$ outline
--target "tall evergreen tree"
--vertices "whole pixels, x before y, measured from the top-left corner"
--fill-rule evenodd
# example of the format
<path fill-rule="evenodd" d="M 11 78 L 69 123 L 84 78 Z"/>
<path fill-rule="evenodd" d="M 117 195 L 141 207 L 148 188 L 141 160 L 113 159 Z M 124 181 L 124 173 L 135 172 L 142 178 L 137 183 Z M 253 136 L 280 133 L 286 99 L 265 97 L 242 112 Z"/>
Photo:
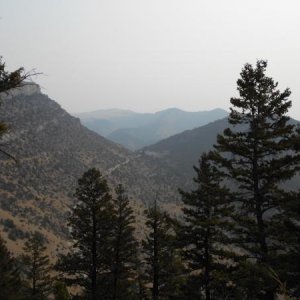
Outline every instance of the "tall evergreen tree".
<path fill-rule="evenodd" d="M 38 300 L 47 299 L 47 298 L 51 291 L 51 279 L 50 274 L 51 268 L 49 258 L 45 253 L 46 248 L 44 240 L 40 233 L 35 232 L 25 243 L 24 248 L 23 264 L 25 265 L 25 277 L 28 282 L 30 287 L 27 299 Z"/>
<path fill-rule="evenodd" d="M 130 206 L 129 200 L 122 185 L 116 187 L 116 196 L 113 201 L 115 213 L 115 220 L 113 236 L 113 250 L 111 254 L 113 259 L 112 264 L 112 274 L 113 278 L 112 297 L 113 300 L 120 299 L 128 299 L 133 292 L 130 288 L 133 284 L 131 283 L 134 278 L 134 267 L 136 263 L 137 255 L 137 242 L 134 236 L 134 224 L 135 220 L 132 209 Z"/>
<path fill-rule="evenodd" d="M 246 258 L 244 271 L 248 270 L 249 276 L 256 275 L 252 282 L 248 277 L 243 283 L 248 286 L 248 297 L 267 299 L 274 299 L 274 283 L 270 280 L 266 270 L 270 267 L 276 270 L 276 258 L 280 250 L 284 251 L 278 237 L 274 226 L 281 223 L 282 211 L 282 203 L 288 201 L 288 193 L 281 189 L 280 185 L 294 176 L 299 164 L 299 155 L 293 151 L 296 138 L 294 126 L 289 122 L 289 118 L 286 114 L 292 103 L 288 98 L 291 93 L 289 89 L 280 92 L 277 88 L 278 84 L 265 74 L 267 65 L 267 61 L 257 61 L 256 68 L 247 63 L 241 73 L 241 77 L 237 82 L 240 97 L 231 99 L 232 106 L 228 122 L 233 126 L 224 131 L 223 135 L 219 135 L 215 147 L 218 152 L 215 153 L 215 160 L 221 164 L 228 178 L 235 183 L 236 207 L 235 221 L 237 222 L 236 243 L 244 254 Z"/>
<path fill-rule="evenodd" d="M 57 264 L 57 269 L 66 274 L 66 282 L 70 285 L 78 285 L 82 287 L 85 299 L 91 299 L 95 300 L 104 298 L 111 286 L 111 256 L 113 252 L 112 240 L 114 219 L 114 214 L 110 190 L 106 181 L 97 169 L 93 168 L 83 174 L 83 176 L 78 180 L 78 184 L 75 195 L 78 201 L 73 209 L 69 220 L 70 232 L 73 242 L 72 249 L 69 254 L 61 257 Z"/>
<path fill-rule="evenodd" d="M 143 253 L 145 257 L 146 273 L 148 280 L 152 287 L 152 300 L 165 299 L 169 299 L 174 292 L 174 288 L 176 284 L 176 277 L 178 276 L 177 272 L 181 265 L 176 260 L 175 237 L 175 233 L 172 220 L 168 214 L 160 209 L 155 201 L 153 206 L 152 206 L 145 212 L 147 220 L 146 224 L 148 232 L 146 239 L 142 241 Z M 176 299 L 174 296 L 172 299 Z"/>
<path fill-rule="evenodd" d="M 198 295 L 204 294 L 207 300 L 214 299 L 218 299 L 232 294 L 232 290 L 227 286 L 231 279 L 230 275 L 234 261 L 231 260 L 237 256 L 228 248 L 232 226 L 230 219 L 233 206 L 230 201 L 228 188 L 222 184 L 222 173 L 212 163 L 209 158 L 209 154 L 204 153 L 199 160 L 199 167 L 193 167 L 197 174 L 194 180 L 196 185 L 196 189 L 190 192 L 180 191 L 184 205 L 183 212 L 183 222 L 180 240 L 183 247 L 183 254 L 185 259 L 192 274 L 190 278 L 191 289 L 194 289 L 193 293 L 197 294 L 194 287 L 198 287 Z"/>
<path fill-rule="evenodd" d="M 20 299 L 19 291 L 20 291 L 21 282 L 20 277 L 15 261 L 11 256 L 4 243 L 4 242 L 0 236 L 0 299 L 15 300 Z"/>

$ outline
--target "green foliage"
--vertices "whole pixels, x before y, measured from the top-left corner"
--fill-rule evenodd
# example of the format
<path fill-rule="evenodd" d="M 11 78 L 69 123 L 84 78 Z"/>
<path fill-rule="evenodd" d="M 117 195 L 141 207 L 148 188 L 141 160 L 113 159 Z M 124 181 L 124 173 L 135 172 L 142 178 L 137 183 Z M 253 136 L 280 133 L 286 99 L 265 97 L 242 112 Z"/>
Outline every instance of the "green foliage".
<path fill-rule="evenodd" d="M 70 300 L 71 298 L 69 293 L 64 282 L 60 281 L 56 281 L 53 286 L 53 291 L 54 299 L 57 300 Z"/>
<path fill-rule="evenodd" d="M 196 186 L 195 190 L 188 192 L 180 191 L 184 205 L 183 212 L 183 223 L 180 236 L 180 243 L 183 248 L 183 256 L 188 266 L 189 271 L 191 275 L 189 279 L 189 289 L 194 293 L 205 294 L 205 299 L 215 299 L 228 294 L 232 293 L 229 283 L 231 282 L 230 274 L 234 268 L 235 263 L 233 259 L 237 256 L 234 252 L 229 250 L 230 236 L 232 230 L 231 213 L 233 209 L 228 188 L 222 184 L 222 173 L 214 166 L 210 160 L 209 155 L 203 154 L 200 159 L 199 163 L 199 167 L 194 167 L 197 175 L 194 179 Z"/>
<path fill-rule="evenodd" d="M 112 263 L 112 274 L 113 278 L 112 295 L 112 299 L 129 299 L 130 295 L 132 294 L 133 282 L 135 275 L 134 271 L 137 258 L 137 242 L 134 236 L 134 227 L 133 227 L 135 220 L 132 209 L 130 206 L 129 200 L 122 185 L 116 187 L 116 196 L 113 200 L 115 220 L 113 236 Z"/>
<path fill-rule="evenodd" d="M 23 81 L 31 75 L 24 73 L 24 68 L 20 68 L 12 72 L 8 72 L 5 68 L 5 64 L 2 59 L 2 57 L 0 57 L 0 93 L 6 92 L 13 88 L 20 87 Z"/>
<path fill-rule="evenodd" d="M 177 291 L 181 291 L 179 285 L 181 284 L 180 275 L 183 268 L 175 246 L 176 239 L 175 234 L 174 222 L 167 213 L 162 211 L 157 205 L 156 200 L 153 205 L 145 212 L 147 219 L 146 224 L 148 232 L 146 238 L 142 242 L 143 250 L 143 254 L 145 258 L 145 278 L 146 280 L 152 288 L 152 300 L 161 299 L 167 299 L 172 298 Z"/>
<path fill-rule="evenodd" d="M 38 300 L 47 299 L 47 298 L 51 291 L 51 287 L 52 281 L 50 275 L 51 268 L 49 258 L 45 253 L 46 249 L 45 240 L 41 234 L 36 232 L 25 242 L 24 249 L 23 262 L 25 279 L 30 286 L 27 293 L 27 299 L 36 299 Z"/>
<path fill-rule="evenodd" d="M 20 68 L 12 72 L 8 72 L 5 67 L 5 63 L 3 61 L 1 55 L 0 57 L 0 101 L 1 99 L 1 93 L 6 93 L 10 90 L 21 86 L 23 81 L 31 76 L 31 74 L 27 73 L 25 73 L 23 68 Z M 6 124 L 0 122 L 0 137 L 6 132 L 8 128 Z"/>
<path fill-rule="evenodd" d="M 21 287 L 21 282 L 20 277 L 15 261 L 11 256 L 6 247 L 3 240 L 0 237 L 0 294 L 0 299 L 13 300 L 21 299 L 20 296 L 21 296 L 19 292 Z"/>
<path fill-rule="evenodd" d="M 286 288 L 290 291 L 292 296 L 299 298 L 300 296 L 300 224 L 300 192 L 291 193 L 290 201 L 285 202 L 283 208 L 285 213 L 284 216 L 283 226 L 278 226 L 277 233 L 280 238 L 283 245 L 285 245 L 285 252 L 280 254 L 279 261 L 279 267 L 281 271 L 274 272 L 277 274 L 278 279 L 286 284 Z M 282 276 L 282 272 L 285 272 L 284 276 Z"/>
<path fill-rule="evenodd" d="M 86 298 L 91 299 L 95 299 L 105 297 L 110 290 L 112 284 L 111 267 L 111 257 L 113 249 L 112 241 L 113 237 L 114 221 L 115 221 L 113 208 L 112 197 L 107 183 L 98 170 L 94 169 L 90 169 L 78 180 L 78 184 L 75 195 L 78 200 L 72 210 L 69 222 L 71 238 L 74 242 L 68 255 L 61 256 L 57 264 L 57 269 L 66 275 L 66 283 L 69 285 L 78 285 L 82 287 Z"/>
<path fill-rule="evenodd" d="M 235 245 L 238 246 L 246 261 L 240 266 L 244 266 L 245 273 L 256 274 L 256 276 L 250 276 L 254 281 L 249 283 L 249 278 L 240 281 L 239 285 L 251 290 L 252 298 L 273 299 L 276 285 L 266 274 L 265 270 L 266 266 L 270 266 L 275 270 L 279 264 L 278 255 L 286 249 L 278 234 L 277 229 L 282 227 L 286 212 L 284 208 L 294 195 L 282 189 L 280 185 L 294 176 L 299 167 L 299 154 L 294 150 L 299 142 L 299 137 L 296 132 L 293 124 L 289 123 L 289 118 L 286 114 L 292 103 L 288 99 L 291 93 L 289 89 L 280 92 L 277 88 L 278 84 L 265 74 L 267 65 L 267 61 L 257 61 L 256 68 L 247 63 L 241 73 L 241 77 L 237 82 L 240 97 L 231 99 L 232 106 L 229 121 L 232 127 L 225 130 L 223 134 L 218 136 L 214 159 L 221 167 L 225 175 L 233 184 L 231 191 L 236 203 L 233 218 L 236 223 L 235 230 Z"/>

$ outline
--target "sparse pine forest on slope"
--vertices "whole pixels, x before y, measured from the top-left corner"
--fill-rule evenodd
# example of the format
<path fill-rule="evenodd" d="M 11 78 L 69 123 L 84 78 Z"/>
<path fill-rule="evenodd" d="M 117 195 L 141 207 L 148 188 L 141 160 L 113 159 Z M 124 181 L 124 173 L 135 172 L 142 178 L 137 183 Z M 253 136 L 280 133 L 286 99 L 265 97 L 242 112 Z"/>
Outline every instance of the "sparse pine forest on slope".
<path fill-rule="evenodd" d="M 156 157 L 154 151 L 172 142 L 171 138 L 134 153 L 112 143 L 83 127 L 77 119 L 70 116 L 54 102 L 41 93 L 36 85 L 23 83 L 28 76 L 22 69 L 11 73 L 6 71 L 5 64 L 0 61 L 0 94 L 2 98 L 0 132 L 1 141 L 0 208 L 0 299 L 78 299 L 147 300 L 201 299 L 212 300 L 224 299 L 251 300 L 300 299 L 300 203 L 299 186 L 292 180 L 299 176 L 300 158 L 300 127 L 288 117 L 290 89 L 279 91 L 276 82 L 266 75 L 267 61 L 257 61 L 256 65 L 245 64 L 237 83 L 239 97 L 231 99 L 231 110 L 228 120 L 217 121 L 219 133 L 198 156 L 199 162 L 194 168 L 194 180 L 190 180 L 184 166 L 177 159 L 175 154 Z M 201 129 L 210 128 L 210 123 Z M 185 148 L 194 148 L 191 143 Z M 22 85 L 21 90 L 14 90 Z"/>

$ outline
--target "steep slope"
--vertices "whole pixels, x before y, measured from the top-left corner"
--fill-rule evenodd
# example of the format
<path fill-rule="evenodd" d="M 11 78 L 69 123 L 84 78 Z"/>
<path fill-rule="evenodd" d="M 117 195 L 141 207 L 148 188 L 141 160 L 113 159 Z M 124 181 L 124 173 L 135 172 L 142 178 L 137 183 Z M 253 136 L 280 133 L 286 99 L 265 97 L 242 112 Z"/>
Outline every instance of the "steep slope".
<path fill-rule="evenodd" d="M 216 142 L 217 135 L 223 132 L 223 130 L 229 126 L 227 118 L 224 118 L 192 130 L 188 130 L 176 135 L 172 136 L 157 143 L 144 148 L 138 152 L 140 153 L 158 158 L 177 169 L 184 176 L 190 177 L 194 175 L 192 166 L 196 164 L 202 153 L 211 149 Z"/>
<path fill-rule="evenodd" d="M 1 148 L 17 158 L 18 164 L 2 155 L 0 159 L 1 172 L 0 177 L 0 227 L 5 237 L 9 237 L 9 247 L 13 250 L 19 250 L 22 244 L 22 239 L 28 235 L 28 231 L 38 230 L 45 234 L 50 242 L 52 253 L 57 250 L 57 244 L 64 248 L 67 233 L 66 214 L 74 202 L 73 194 L 77 179 L 90 167 L 99 168 L 112 185 L 123 183 L 133 199 L 133 203 L 137 211 L 144 208 L 144 203 L 152 201 L 158 192 L 162 199 L 174 201 L 178 197 L 175 186 L 179 186 L 175 172 L 165 169 L 162 162 L 157 163 L 155 159 L 131 152 L 111 142 L 82 126 L 78 118 L 72 117 L 55 102 L 40 92 L 38 86 L 34 85 L 15 93 L 13 97 L 5 98 L 0 108 L 0 119 L 10 125 L 10 132 L 1 140 Z M 170 182 L 174 183 L 173 187 Z"/>
<path fill-rule="evenodd" d="M 111 116 L 113 114 L 107 114 L 106 119 L 103 111 L 102 115 L 102 119 L 96 119 L 93 117 L 87 118 L 88 114 L 79 115 L 83 123 L 89 128 L 99 133 L 104 134 L 107 138 L 128 148 L 128 149 L 135 150 L 157 142 L 163 139 L 186 130 L 201 126 L 210 122 L 227 116 L 227 112 L 221 109 L 215 109 L 210 111 L 190 112 L 183 111 L 175 108 L 172 108 L 152 114 L 139 114 L 135 113 L 129 114 L 126 110 L 123 115 L 117 111 Z M 97 113 L 92 114 L 89 116 L 93 116 Z"/>
<path fill-rule="evenodd" d="M 188 130 L 176 135 L 172 136 L 157 143 L 144 148 L 139 151 L 139 153 L 160 159 L 161 161 L 175 169 L 181 177 L 181 182 L 185 182 L 186 178 L 191 178 L 194 174 L 193 165 L 196 165 L 202 153 L 211 150 L 216 142 L 217 136 L 218 134 L 222 134 L 225 129 L 232 126 L 229 124 L 227 118 L 224 118 L 192 130 Z M 288 185 L 295 186 L 296 181 L 300 179 L 298 176 L 292 180 Z M 289 121 L 293 124 L 299 124 L 298 121 L 292 119 Z M 243 130 L 241 126 L 239 130 Z"/>

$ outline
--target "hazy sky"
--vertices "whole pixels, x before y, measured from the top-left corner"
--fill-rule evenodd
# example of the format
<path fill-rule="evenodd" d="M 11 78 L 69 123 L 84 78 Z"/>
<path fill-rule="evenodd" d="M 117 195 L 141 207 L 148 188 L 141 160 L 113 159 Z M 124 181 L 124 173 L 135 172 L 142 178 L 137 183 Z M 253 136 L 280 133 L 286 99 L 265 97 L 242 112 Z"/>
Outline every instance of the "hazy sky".
<path fill-rule="evenodd" d="M 293 117 L 300 118 L 300 0 L 277 1 L 273 0 L 206 0 L 66 0 L 0 0 L 0 53 L 11 70 L 23 65 L 27 70 L 34 69 L 45 74 L 35 79 L 42 87 L 44 92 L 70 112 L 80 112 L 108 108 L 124 108 L 142 112 L 155 111 L 170 107 L 176 107 L 188 110 L 204 110 L 219 107 L 228 109 L 230 97 L 236 95 L 236 81 L 242 67 L 246 62 L 255 63 L 257 59 L 265 59 L 269 61 L 268 74 L 280 82 L 280 88 L 290 87 L 292 91 L 293 108 L 290 113 Z"/>

